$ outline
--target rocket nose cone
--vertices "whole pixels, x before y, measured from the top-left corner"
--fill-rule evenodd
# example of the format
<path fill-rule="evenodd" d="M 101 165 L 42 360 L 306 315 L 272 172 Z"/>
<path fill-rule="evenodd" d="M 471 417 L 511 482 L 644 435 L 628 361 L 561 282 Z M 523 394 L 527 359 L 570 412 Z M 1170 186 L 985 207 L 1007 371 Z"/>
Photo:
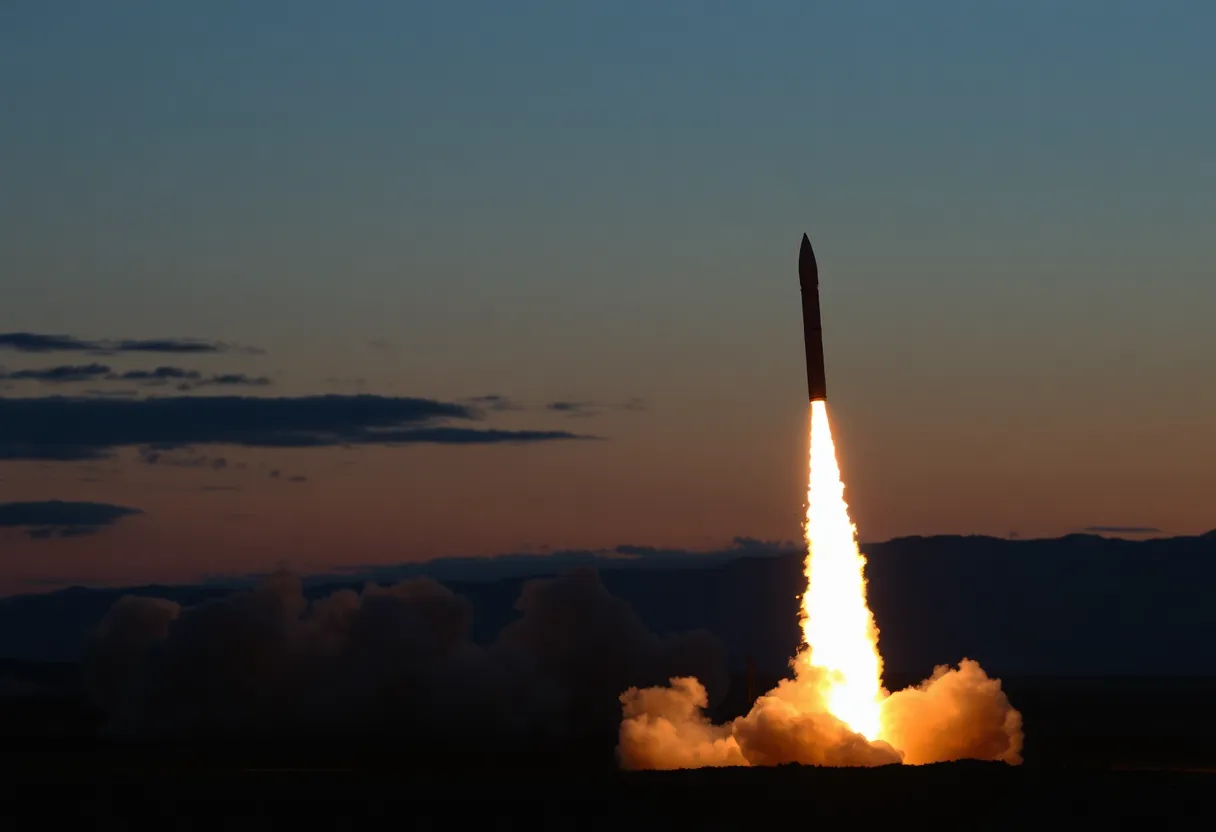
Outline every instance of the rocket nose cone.
<path fill-rule="evenodd" d="M 800 283 L 818 285 L 817 264 L 809 238 L 804 232 L 801 243 L 799 257 L 799 269 Z"/>

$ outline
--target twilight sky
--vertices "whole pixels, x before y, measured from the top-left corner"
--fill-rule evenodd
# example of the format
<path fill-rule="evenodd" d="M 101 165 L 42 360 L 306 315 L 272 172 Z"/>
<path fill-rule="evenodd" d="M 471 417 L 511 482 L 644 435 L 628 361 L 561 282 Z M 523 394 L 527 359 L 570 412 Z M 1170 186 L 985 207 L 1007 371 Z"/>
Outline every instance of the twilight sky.
<path fill-rule="evenodd" d="M 1215 4 L 1165 1 L 900 2 L 318 2 L 11 0 L 0 5 L 0 370 L 0 594 L 75 582 L 178 581 L 285 565 L 308 570 L 439 556 L 630 544 L 710 549 L 739 537 L 797 539 L 806 478 L 806 410 L 796 258 L 801 233 L 809 232 L 820 263 L 830 401 L 849 501 L 863 540 L 932 533 L 1055 535 L 1103 525 L 1195 534 L 1216 526 L 1216 360 L 1216 235 Z M 55 499 L 103 506 L 44 506 Z"/>

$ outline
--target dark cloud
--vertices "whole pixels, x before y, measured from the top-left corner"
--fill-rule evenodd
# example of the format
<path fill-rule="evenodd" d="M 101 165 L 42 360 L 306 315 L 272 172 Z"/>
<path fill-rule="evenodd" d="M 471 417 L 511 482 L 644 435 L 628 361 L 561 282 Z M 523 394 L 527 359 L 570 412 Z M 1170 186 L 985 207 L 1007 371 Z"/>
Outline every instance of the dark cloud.
<path fill-rule="evenodd" d="M 160 366 L 150 370 L 142 369 L 116 372 L 106 365 L 95 363 L 86 365 L 64 365 L 55 367 L 9 371 L 0 370 L 0 380 L 15 381 L 35 381 L 45 383 L 73 383 L 103 380 L 134 382 L 144 386 L 159 386 L 178 381 L 178 389 L 183 391 L 207 386 L 254 387 L 270 386 L 270 378 L 239 373 L 214 374 L 206 377 L 199 371 L 173 366 Z M 114 395 L 110 393 L 97 392 L 102 395 Z"/>
<path fill-rule="evenodd" d="M 0 462 L 11 461 L 72 462 L 106 459 L 110 453 L 105 449 L 76 444 L 56 445 L 33 445 L 0 441 Z"/>
<path fill-rule="evenodd" d="M 573 417 L 588 417 L 598 415 L 606 411 L 613 410 L 641 411 L 647 409 L 644 400 L 635 397 L 618 404 L 589 401 L 578 401 L 560 400 L 547 403 L 544 409 Z"/>
<path fill-rule="evenodd" d="M 106 457 L 119 447 L 146 446 L 156 451 L 205 445 L 224 445 L 271 448 L 308 448 L 363 445 L 434 444 L 502 444 L 590 438 L 563 431 L 505 430 L 450 427 L 435 424 L 444 420 L 475 420 L 481 415 L 470 406 L 424 399 L 356 395 L 324 395 L 293 398 L 261 398 L 226 396 L 149 398 L 133 400 L 61 397 L 25 398 L 0 398 L 0 460 L 88 460 Z"/>
<path fill-rule="evenodd" d="M 239 347 L 221 342 L 208 341 L 196 339 L 168 339 L 128 340 L 113 342 L 98 342 L 98 350 L 105 352 L 138 352 L 188 354 L 238 351 L 262 354 L 262 350 L 249 347 Z"/>
<path fill-rule="evenodd" d="M 94 363 L 86 365 L 63 365 L 54 367 L 8 371 L 0 371 L 0 379 L 16 381 L 36 381 L 46 383 L 63 383 L 93 381 L 105 376 L 111 372 L 109 366 Z"/>
<path fill-rule="evenodd" d="M 224 386 L 267 386 L 272 383 L 268 377 L 252 377 L 242 373 L 229 374 L 215 375 L 201 381 L 197 386 L 207 385 Z"/>
<path fill-rule="evenodd" d="M 147 339 L 88 340 L 67 335 L 15 332 L 0 334 L 0 348 L 33 353 L 62 352 L 118 353 L 122 352 L 188 354 L 230 352 L 241 352 L 259 354 L 265 352 L 257 348 L 233 345 L 223 342 L 189 338 Z"/>
<path fill-rule="evenodd" d="M 147 383 L 163 383 L 176 380 L 196 380 L 201 378 L 201 372 L 172 366 L 161 366 L 151 370 L 133 370 L 112 376 L 111 379 L 117 379 Z"/>
<path fill-rule="evenodd" d="M 1154 527 L 1124 526 L 1088 526 L 1083 531 L 1089 533 L 1141 534 L 1160 533 L 1161 529 Z"/>
<path fill-rule="evenodd" d="M 88 351 L 92 349 L 92 345 L 88 342 L 67 335 L 49 335 L 18 332 L 14 333 L 0 333 L 0 349 L 11 349 L 23 352 L 73 352 Z"/>
<path fill-rule="evenodd" d="M 593 403 L 589 402 L 557 401 L 549 403 L 545 406 L 548 410 L 574 416 L 582 416 L 591 415 L 598 411 L 599 407 Z"/>
<path fill-rule="evenodd" d="M 157 386 L 176 381 L 178 390 L 185 391 L 207 386 L 226 386 L 259 387 L 268 386 L 272 383 L 269 378 L 238 373 L 215 374 L 205 377 L 199 371 L 171 366 L 161 366 L 151 370 L 134 370 L 107 377 L 113 380 L 135 381 L 148 386 Z"/>
<path fill-rule="evenodd" d="M 554 400 L 541 405 L 522 404 L 506 396 L 499 394 L 488 394 L 470 397 L 462 400 L 482 410 L 495 412 L 536 410 L 560 414 L 571 417 L 588 417 L 614 410 L 639 411 L 647 409 L 644 400 L 635 397 L 622 403 L 614 403 L 580 400 Z"/>
<path fill-rule="evenodd" d="M 68 537 L 92 534 L 126 516 L 143 514 L 137 509 L 103 503 L 52 501 L 0 503 L 0 528 L 25 528 L 30 538 Z"/>

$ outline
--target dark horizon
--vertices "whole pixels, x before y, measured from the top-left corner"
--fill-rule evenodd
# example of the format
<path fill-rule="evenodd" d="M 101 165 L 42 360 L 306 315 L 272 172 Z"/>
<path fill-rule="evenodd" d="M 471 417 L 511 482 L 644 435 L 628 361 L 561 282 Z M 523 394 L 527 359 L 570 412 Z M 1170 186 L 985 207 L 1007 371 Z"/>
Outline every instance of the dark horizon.
<path fill-rule="evenodd" d="M 703 568 L 743 557 L 805 555 L 805 543 L 798 541 L 765 541 L 736 536 L 727 545 L 696 550 L 625 544 L 595 549 L 540 549 L 480 555 L 444 555 L 398 563 L 356 563 L 299 573 L 308 582 L 351 580 L 385 581 L 420 576 L 449 580 L 492 580 L 555 574 L 575 566 L 590 565 L 602 569 Z M 95 534 L 99 526 L 140 510 L 102 504 L 66 504 L 66 508 L 80 513 L 69 518 L 60 510 L 48 517 L 48 503 L 0 504 L 0 528 L 20 529 L 24 535 L 37 539 Z M 1025 537 L 1015 534 L 999 536 L 971 532 L 903 535 L 880 541 L 858 541 L 863 552 L 908 541 L 941 541 L 955 539 L 975 539 L 1006 543 L 1041 543 L 1088 537 L 1135 543 L 1216 538 L 1216 528 L 1195 534 L 1170 534 L 1161 529 L 1142 527 L 1089 526 L 1057 536 Z M 272 573 L 264 570 L 227 574 L 210 574 L 175 582 L 100 583 L 78 579 L 65 581 L 34 579 L 15 592 L 0 594 L 0 599 L 77 589 L 129 589 L 153 587 L 246 586 Z M 18 524 L 13 520 L 28 512 L 30 522 Z"/>
<path fill-rule="evenodd" d="M 977 657 L 996 676 L 1136 674 L 1216 675 L 1216 653 L 1201 635 L 1216 627 L 1216 613 L 1202 601 L 1204 588 L 1216 581 L 1216 531 L 1203 536 L 1129 540 L 1081 534 L 1046 540 L 1009 540 L 967 535 L 907 538 L 866 546 L 869 602 L 878 624 L 880 647 L 891 673 L 924 676 L 937 664 Z M 717 553 L 653 552 L 634 546 L 636 561 L 628 565 L 568 554 L 503 562 L 470 558 L 425 569 L 416 564 L 341 574 L 295 575 L 307 600 L 316 601 L 344 589 L 361 593 L 368 584 L 385 588 L 429 577 L 471 603 L 473 640 L 485 644 L 518 615 L 515 604 L 526 584 L 594 567 L 608 591 L 622 599 L 646 627 L 658 634 L 705 629 L 725 645 L 730 665 L 739 669 L 750 654 L 766 672 L 780 673 L 799 641 L 798 600 L 803 589 L 802 550 L 742 541 Z M 219 577 L 205 583 L 70 589 L 0 598 L 0 658 L 73 660 L 106 612 L 124 595 L 170 599 L 188 606 L 249 591 L 273 575 L 242 581 Z M 1172 598 L 1168 613 L 1150 603 L 1157 598 Z"/>

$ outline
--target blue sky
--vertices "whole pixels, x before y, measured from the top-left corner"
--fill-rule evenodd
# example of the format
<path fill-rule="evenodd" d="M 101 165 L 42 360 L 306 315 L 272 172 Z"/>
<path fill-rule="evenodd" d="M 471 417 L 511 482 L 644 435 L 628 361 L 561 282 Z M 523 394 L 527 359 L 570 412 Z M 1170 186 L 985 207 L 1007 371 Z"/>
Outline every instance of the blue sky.
<path fill-rule="evenodd" d="M 498 416 L 496 425 L 562 431 L 572 424 L 541 405 L 561 399 L 611 404 L 575 427 L 607 441 L 549 447 L 364 449 L 336 475 L 310 450 L 290 458 L 310 475 L 308 504 L 359 517 L 345 494 L 394 490 L 410 495 L 420 529 L 360 540 L 384 558 L 514 550 L 520 545 L 716 545 L 733 537 L 796 538 L 806 445 L 794 256 L 800 233 L 809 231 L 820 262 L 829 381 L 850 502 L 864 538 L 947 531 L 1058 533 L 1090 525 L 1151 525 L 1182 533 L 1216 526 L 1202 497 L 1213 492 L 1211 355 L 1215 355 L 1212 218 L 1216 213 L 1214 6 L 1198 2 L 516 3 L 87 3 L 6 2 L 0 12 L 0 281 L 0 330 L 110 338 L 196 337 L 261 347 L 263 356 L 200 356 L 192 368 L 271 377 L 270 395 L 364 392 L 450 401 L 495 392 L 541 408 Z M 148 472 L 130 452 L 98 483 L 62 466 L 0 463 L 0 499 L 85 498 L 144 510 L 103 533 L 126 548 L 171 539 L 182 517 L 208 518 L 198 471 Z M 300 515 L 295 496 L 271 510 L 267 483 L 239 482 L 245 513 Z M 213 532 L 236 566 L 263 558 L 246 530 Z M 85 560 L 102 537 L 14 544 Z M 496 529 L 471 528 L 461 507 L 470 478 Z M 1 353 L 6 369 L 49 366 L 52 358 Z M 183 489 L 173 511 L 151 507 L 170 485 Z M 61 391 L 24 383 L 3 395 L 38 396 Z M 307 564 L 339 558 L 316 550 Z"/>

